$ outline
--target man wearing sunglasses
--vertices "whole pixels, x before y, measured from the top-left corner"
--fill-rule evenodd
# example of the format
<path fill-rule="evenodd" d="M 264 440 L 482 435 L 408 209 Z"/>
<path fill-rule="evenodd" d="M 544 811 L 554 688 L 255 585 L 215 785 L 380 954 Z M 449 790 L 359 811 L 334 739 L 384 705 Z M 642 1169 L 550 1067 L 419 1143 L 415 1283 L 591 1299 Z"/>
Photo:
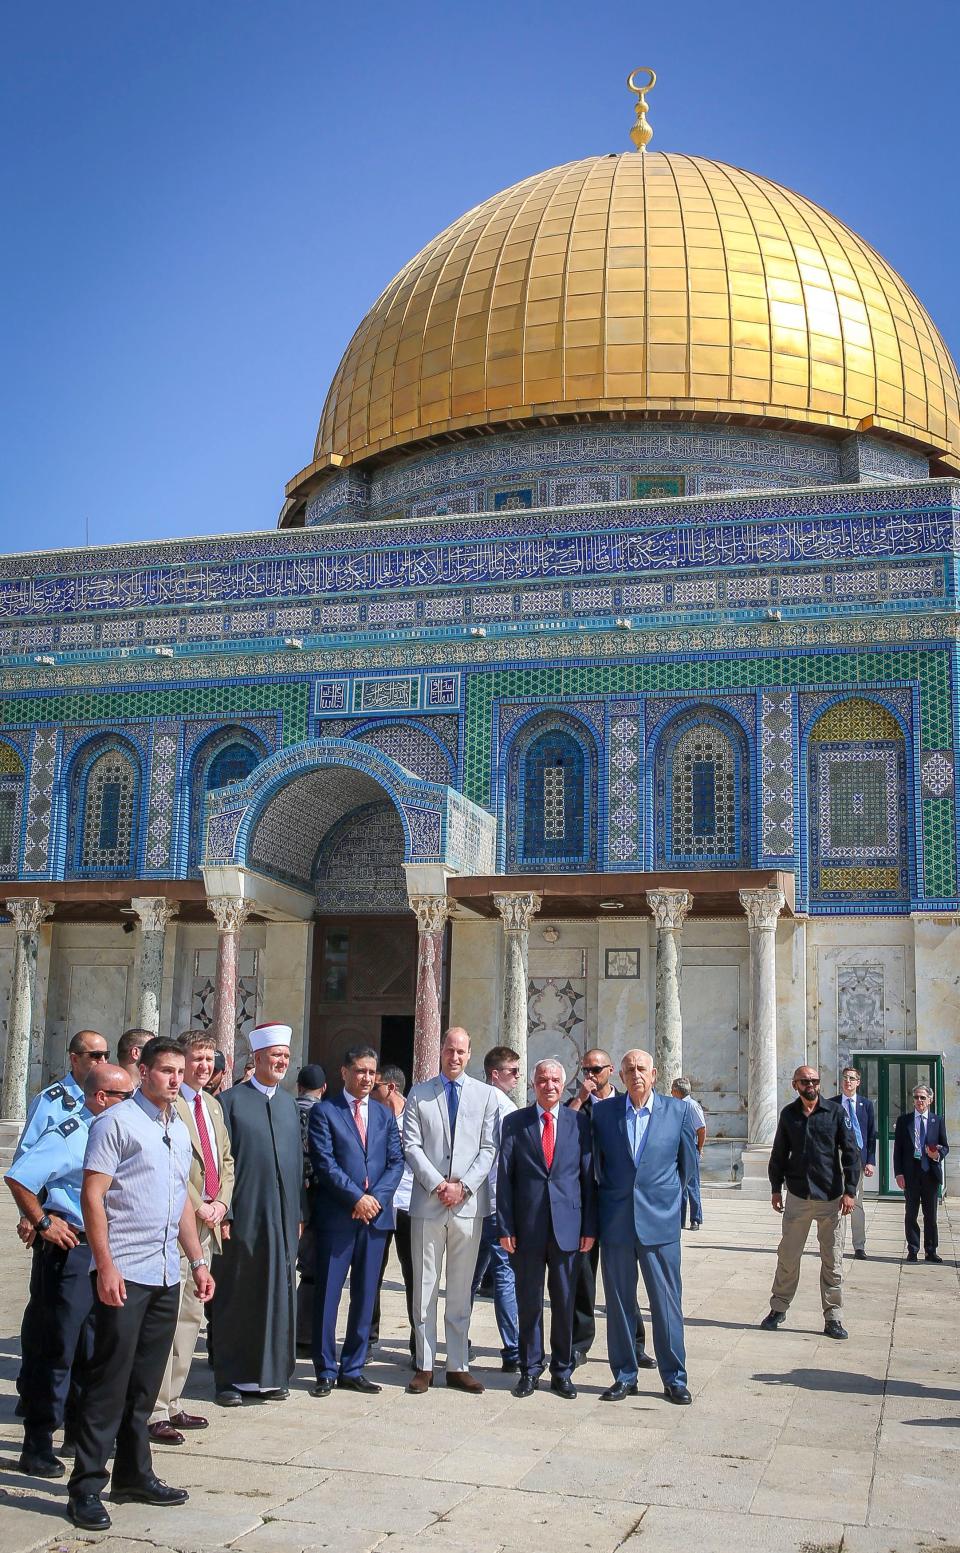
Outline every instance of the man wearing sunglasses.
<path fill-rule="evenodd" d="M 591 1251 L 579 1254 L 574 1301 L 573 1357 L 574 1369 L 584 1363 L 596 1336 L 595 1304 L 597 1275 L 600 1258 L 600 1244 L 597 1236 Z M 581 1112 L 590 1120 L 594 1106 L 616 1097 L 619 1093 L 612 1081 L 614 1066 L 609 1054 L 601 1049 L 592 1049 L 585 1054 L 580 1065 L 581 1081 L 576 1094 L 567 1104 L 570 1110 Z M 645 1331 L 643 1319 L 638 1305 L 636 1321 L 636 1343 L 638 1368 L 650 1369 L 655 1366 L 655 1359 L 645 1352 Z"/>
<path fill-rule="evenodd" d="M 854 1208 L 861 1166 L 859 1149 L 841 1108 L 820 1098 L 820 1079 L 817 1069 L 806 1065 L 796 1068 L 792 1084 L 799 1098 L 781 1111 L 768 1167 L 774 1211 L 783 1215 L 783 1227 L 768 1315 L 759 1324 L 764 1330 L 775 1331 L 783 1322 L 799 1282 L 801 1259 L 811 1225 L 816 1222 L 821 1260 L 820 1284 L 825 1336 L 844 1340 L 849 1335 L 843 1325 L 842 1294 L 843 1220 Z"/>
<path fill-rule="evenodd" d="M 109 1047 L 103 1036 L 92 1030 L 82 1030 L 73 1035 L 68 1045 L 69 1071 L 65 1076 L 47 1087 L 31 1102 L 14 1157 L 14 1163 L 50 1128 L 58 1125 L 68 1117 L 79 1111 L 84 1102 L 84 1082 L 93 1065 L 109 1059 Z"/>

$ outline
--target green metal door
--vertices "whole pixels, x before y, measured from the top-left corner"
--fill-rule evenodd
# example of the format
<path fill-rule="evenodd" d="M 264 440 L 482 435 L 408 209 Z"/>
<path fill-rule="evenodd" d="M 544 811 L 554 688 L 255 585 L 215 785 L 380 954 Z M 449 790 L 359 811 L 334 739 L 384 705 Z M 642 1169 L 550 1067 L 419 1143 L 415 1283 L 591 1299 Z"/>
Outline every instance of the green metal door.
<path fill-rule="evenodd" d="M 920 1083 L 929 1085 L 934 1091 L 934 1109 L 942 1115 L 943 1097 L 943 1060 L 939 1054 L 908 1053 L 888 1054 L 869 1052 L 855 1055 L 850 1059 L 862 1074 L 861 1093 L 873 1101 L 876 1109 L 878 1137 L 877 1156 L 880 1196 L 901 1197 L 894 1177 L 892 1165 L 894 1131 L 898 1116 L 913 1109 L 912 1090 Z"/>

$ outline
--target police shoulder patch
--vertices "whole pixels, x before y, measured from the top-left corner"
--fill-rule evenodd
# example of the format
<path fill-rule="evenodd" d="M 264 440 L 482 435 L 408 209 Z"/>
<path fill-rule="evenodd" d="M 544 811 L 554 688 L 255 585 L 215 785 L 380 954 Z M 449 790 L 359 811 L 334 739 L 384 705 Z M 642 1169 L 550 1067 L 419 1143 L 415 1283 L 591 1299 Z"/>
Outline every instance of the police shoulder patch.
<path fill-rule="evenodd" d="M 57 1127 L 57 1132 L 64 1137 L 68 1137 L 80 1127 L 80 1123 L 79 1119 L 70 1117 Z"/>
<path fill-rule="evenodd" d="M 61 1083 L 56 1083 L 48 1088 L 45 1092 L 45 1097 L 51 1100 L 56 1100 L 64 1098 L 65 1091 Z"/>

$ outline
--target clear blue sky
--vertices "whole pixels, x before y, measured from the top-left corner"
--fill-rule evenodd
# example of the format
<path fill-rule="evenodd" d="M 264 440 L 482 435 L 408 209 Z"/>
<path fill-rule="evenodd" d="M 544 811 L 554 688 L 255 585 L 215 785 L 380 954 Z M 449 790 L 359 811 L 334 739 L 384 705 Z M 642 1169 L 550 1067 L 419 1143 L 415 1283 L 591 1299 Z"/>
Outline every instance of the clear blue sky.
<path fill-rule="evenodd" d="M 325 391 L 352 330 L 379 291 L 408 258 L 461 211 L 532 172 L 587 154 L 627 148 L 632 109 L 623 79 L 632 65 L 653 64 L 661 78 L 650 102 L 656 149 L 696 152 L 750 168 L 804 192 L 864 234 L 908 280 L 960 356 L 955 102 L 960 15 L 958 0 L 812 0 L 790 7 L 767 0 L 703 0 L 645 5 L 566 0 L 335 4 L 312 0 L 38 0 L 5 6 L 0 24 L 0 343 L 0 547 L 13 550 L 82 544 L 87 520 L 92 543 L 273 527 L 286 480 L 309 460 Z"/>

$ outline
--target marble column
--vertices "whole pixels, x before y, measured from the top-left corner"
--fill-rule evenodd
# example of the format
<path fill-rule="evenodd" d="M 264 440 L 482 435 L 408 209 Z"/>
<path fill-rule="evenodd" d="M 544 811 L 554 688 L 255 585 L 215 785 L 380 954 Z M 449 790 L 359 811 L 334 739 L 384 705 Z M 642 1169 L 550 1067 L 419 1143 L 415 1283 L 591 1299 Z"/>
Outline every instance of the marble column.
<path fill-rule="evenodd" d="M 6 907 L 13 920 L 16 935 L 8 1019 L 8 1036 L 0 1102 L 0 1117 L 21 1127 L 26 1117 L 39 936 L 40 925 L 53 914 L 53 906 L 34 897 L 6 900 Z"/>
<path fill-rule="evenodd" d="M 177 905 L 163 896 L 133 898 L 131 903 L 140 921 L 140 988 L 138 1024 L 141 1029 L 158 1034 L 162 986 L 166 929 L 177 913 Z"/>
<path fill-rule="evenodd" d="M 219 896 L 208 899 L 208 906 L 215 919 L 218 930 L 216 981 L 213 1028 L 217 1049 L 223 1053 L 226 1065 L 224 1089 L 232 1085 L 235 1050 L 238 966 L 237 952 L 239 935 L 251 909 L 248 902 L 230 896 Z"/>
<path fill-rule="evenodd" d="M 542 897 L 536 893 L 504 893 L 494 895 L 493 900 L 502 920 L 504 943 L 503 995 L 500 1041 L 520 1053 L 519 1074 L 512 1097 L 519 1107 L 528 1104 L 527 1049 L 528 1017 L 528 940 L 530 923 L 541 907 Z"/>
<path fill-rule="evenodd" d="M 658 1075 L 657 1084 L 661 1092 L 668 1094 L 673 1081 L 682 1074 L 682 1025 L 680 979 L 680 942 L 682 927 L 692 905 L 692 894 L 684 889 L 665 889 L 646 892 L 646 898 L 656 925 L 656 992 L 654 1057 Z"/>
<path fill-rule="evenodd" d="M 776 924 L 785 902 L 783 892 L 770 887 L 740 891 L 739 897 L 747 916 L 750 941 L 750 993 L 748 1047 L 748 1111 L 747 1146 L 743 1154 L 742 1192 L 746 1195 L 761 1197 L 769 1195 L 767 1165 L 779 1115 L 777 1065 L 776 971 Z"/>
<path fill-rule="evenodd" d="M 444 929 L 450 913 L 450 906 L 446 894 L 419 894 L 410 896 L 410 905 L 418 919 L 418 947 L 413 1066 L 413 1083 L 419 1083 L 438 1074 L 441 1039 L 441 981 Z"/>

